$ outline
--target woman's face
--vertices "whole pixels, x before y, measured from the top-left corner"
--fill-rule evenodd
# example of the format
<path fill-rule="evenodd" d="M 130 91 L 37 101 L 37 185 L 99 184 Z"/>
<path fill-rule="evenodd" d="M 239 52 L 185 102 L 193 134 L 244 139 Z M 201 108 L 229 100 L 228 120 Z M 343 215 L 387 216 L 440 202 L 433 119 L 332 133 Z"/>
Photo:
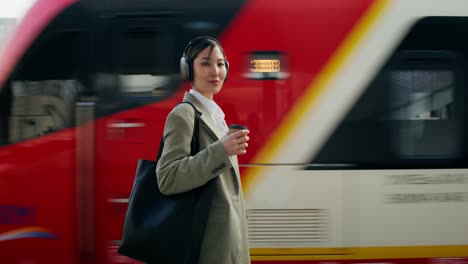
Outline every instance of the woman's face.
<path fill-rule="evenodd" d="M 195 59 L 194 58 L 193 65 L 194 77 L 193 84 L 195 89 L 206 97 L 212 99 L 214 94 L 218 93 L 221 89 L 223 84 L 226 77 L 227 71 L 225 63 L 225 58 L 222 52 L 218 46 L 214 46 L 212 50 L 210 46 L 201 51 Z"/>

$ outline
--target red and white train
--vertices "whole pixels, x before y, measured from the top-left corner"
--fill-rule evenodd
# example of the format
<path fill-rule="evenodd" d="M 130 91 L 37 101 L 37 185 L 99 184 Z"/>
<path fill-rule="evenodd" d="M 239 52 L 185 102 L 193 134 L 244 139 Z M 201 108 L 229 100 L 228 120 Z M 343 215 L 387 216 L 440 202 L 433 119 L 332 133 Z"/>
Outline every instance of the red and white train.
<path fill-rule="evenodd" d="M 193 36 L 213 35 L 222 42 L 230 63 L 229 79 L 216 99 L 225 112 L 228 123 L 246 124 L 250 129 L 251 141 L 247 155 L 240 157 L 242 180 L 248 211 L 248 223 L 252 262 L 258 264 L 289 263 L 392 263 L 467 264 L 468 258 L 468 0 L 225 0 L 221 1 L 143 0 L 36 0 L 2 50 L 0 61 L 0 264 L 91 263 L 134 263 L 116 252 L 137 160 L 155 158 L 167 113 L 180 101 L 188 86 L 181 82 L 178 63 L 184 46 Z"/>

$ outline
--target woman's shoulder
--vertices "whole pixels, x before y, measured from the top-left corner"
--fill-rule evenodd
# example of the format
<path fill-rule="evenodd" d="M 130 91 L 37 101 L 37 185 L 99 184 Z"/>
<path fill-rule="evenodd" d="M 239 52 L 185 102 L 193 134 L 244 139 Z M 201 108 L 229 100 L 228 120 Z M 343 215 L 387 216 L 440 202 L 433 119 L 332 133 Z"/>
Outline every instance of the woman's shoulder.
<path fill-rule="evenodd" d="M 192 116 L 195 114 L 194 109 L 190 104 L 186 103 L 180 103 L 173 108 L 169 115 L 182 116 Z"/>

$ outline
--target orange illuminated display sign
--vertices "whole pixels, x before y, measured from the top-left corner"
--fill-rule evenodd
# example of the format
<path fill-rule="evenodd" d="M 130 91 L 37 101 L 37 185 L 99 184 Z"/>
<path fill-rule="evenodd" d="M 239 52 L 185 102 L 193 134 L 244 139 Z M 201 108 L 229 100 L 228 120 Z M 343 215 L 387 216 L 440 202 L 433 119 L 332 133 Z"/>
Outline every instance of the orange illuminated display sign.
<path fill-rule="evenodd" d="M 280 72 L 281 70 L 281 63 L 279 59 L 252 59 L 250 62 L 250 72 L 255 73 L 265 73 Z"/>

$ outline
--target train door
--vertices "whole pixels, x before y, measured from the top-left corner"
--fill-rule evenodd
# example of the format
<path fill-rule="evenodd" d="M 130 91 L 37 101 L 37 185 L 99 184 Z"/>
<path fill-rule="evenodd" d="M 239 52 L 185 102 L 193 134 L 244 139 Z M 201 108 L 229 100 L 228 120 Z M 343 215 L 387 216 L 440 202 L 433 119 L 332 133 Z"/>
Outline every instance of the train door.
<path fill-rule="evenodd" d="M 99 103 L 97 107 L 97 114 L 102 117 L 96 122 L 99 142 L 96 142 L 98 164 L 96 169 L 97 175 L 98 205 L 98 220 L 104 228 L 99 230 L 99 242 L 107 248 L 108 263 L 114 263 L 125 260 L 116 251 L 121 235 L 122 226 L 138 158 L 155 159 L 164 123 L 171 104 L 157 103 L 170 98 L 181 84 L 178 62 L 179 50 L 176 46 L 177 26 L 172 18 L 163 17 L 156 15 L 151 17 L 135 15 L 123 15 L 108 19 L 104 22 L 108 36 L 102 51 L 101 55 L 105 57 L 109 66 L 107 74 L 99 74 L 97 78 L 99 94 Z"/>
<path fill-rule="evenodd" d="M 0 92 L 0 138 L 0 234 L 2 263 L 77 263 L 77 240 L 82 229 L 77 228 L 79 193 L 77 189 L 77 169 L 76 162 L 80 157 L 80 143 L 77 138 L 80 128 L 75 130 L 77 123 L 87 121 L 80 106 L 81 98 L 89 92 L 89 84 L 86 77 L 89 70 L 90 32 L 86 26 L 78 23 L 77 16 L 82 16 L 76 6 L 72 6 L 50 22 L 29 47 L 22 56 Z M 23 32 L 22 38 L 27 36 L 31 32 Z M 20 42 L 11 45 L 20 46 Z"/>

